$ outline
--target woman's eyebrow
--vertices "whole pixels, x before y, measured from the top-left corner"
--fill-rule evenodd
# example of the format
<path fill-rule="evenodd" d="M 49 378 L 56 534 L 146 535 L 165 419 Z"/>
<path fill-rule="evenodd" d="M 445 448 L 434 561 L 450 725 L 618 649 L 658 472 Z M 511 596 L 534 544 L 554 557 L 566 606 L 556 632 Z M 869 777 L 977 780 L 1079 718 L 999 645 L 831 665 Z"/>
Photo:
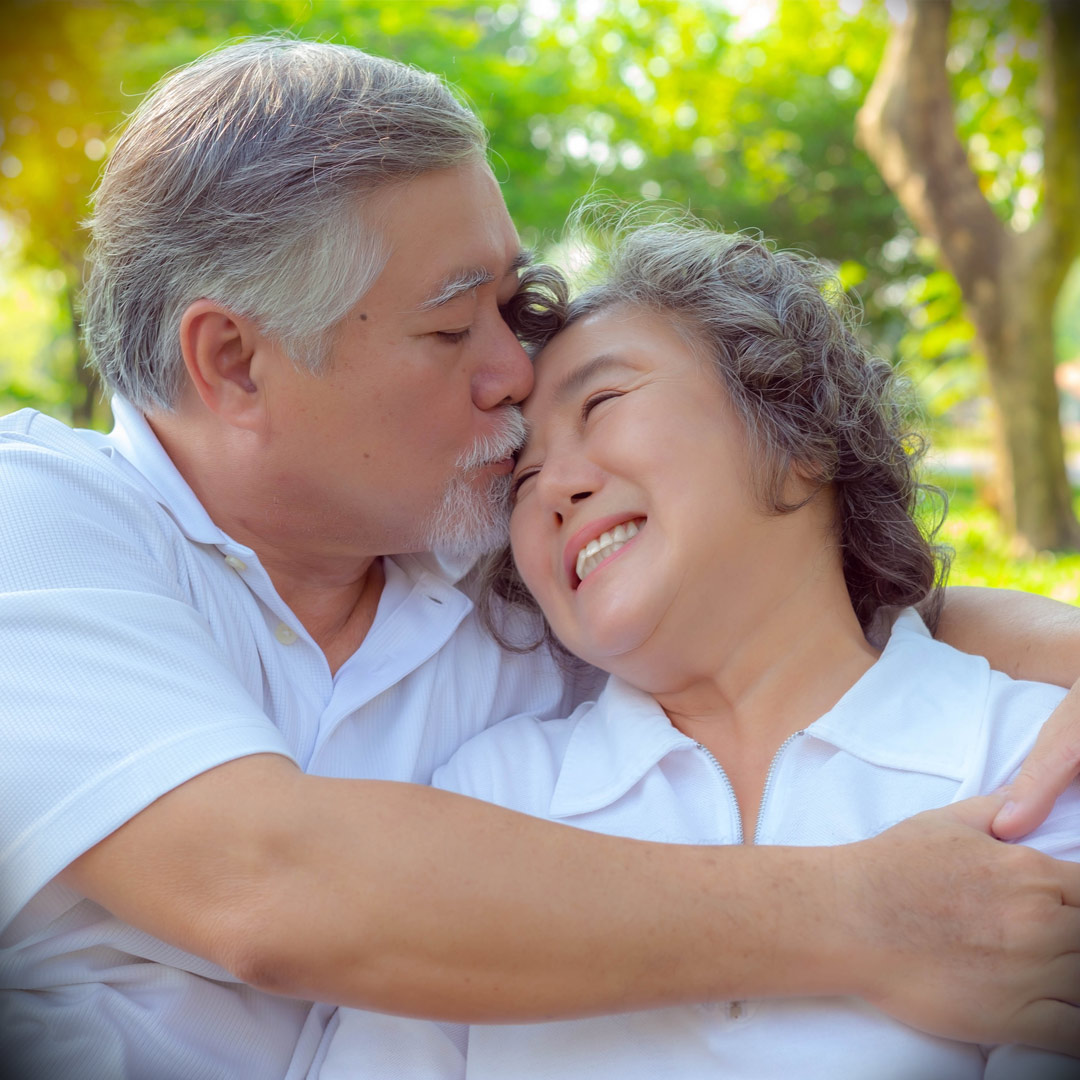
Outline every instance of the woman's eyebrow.
<path fill-rule="evenodd" d="M 566 375 L 557 385 L 553 394 L 553 402 L 557 405 L 562 405 L 575 396 L 590 382 L 599 375 L 606 374 L 614 368 L 637 372 L 637 368 L 627 360 L 615 354 L 604 353 L 595 357 Z"/>

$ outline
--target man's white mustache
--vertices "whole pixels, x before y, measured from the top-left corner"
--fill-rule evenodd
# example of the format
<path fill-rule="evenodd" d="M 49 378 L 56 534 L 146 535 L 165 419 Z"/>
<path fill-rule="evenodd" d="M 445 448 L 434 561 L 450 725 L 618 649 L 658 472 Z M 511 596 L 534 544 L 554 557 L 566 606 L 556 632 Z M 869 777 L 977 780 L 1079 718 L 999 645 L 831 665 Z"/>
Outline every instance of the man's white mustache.
<path fill-rule="evenodd" d="M 472 471 L 502 460 L 510 456 L 524 444 L 526 437 L 526 425 L 520 410 L 516 405 L 504 406 L 495 432 L 477 438 L 473 445 L 459 457 L 456 463 L 457 467 L 463 471 Z"/>

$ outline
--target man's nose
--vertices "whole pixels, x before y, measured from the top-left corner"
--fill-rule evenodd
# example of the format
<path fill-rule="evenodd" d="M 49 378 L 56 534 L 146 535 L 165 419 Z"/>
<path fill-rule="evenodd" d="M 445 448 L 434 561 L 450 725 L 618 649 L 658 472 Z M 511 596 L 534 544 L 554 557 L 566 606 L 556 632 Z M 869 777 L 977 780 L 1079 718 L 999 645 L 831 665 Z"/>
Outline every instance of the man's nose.
<path fill-rule="evenodd" d="M 525 399 L 533 388 L 533 370 L 531 360 L 510 328 L 500 319 L 488 354 L 474 376 L 473 383 L 473 396 L 476 406 L 485 411 L 502 405 L 517 403 Z"/>

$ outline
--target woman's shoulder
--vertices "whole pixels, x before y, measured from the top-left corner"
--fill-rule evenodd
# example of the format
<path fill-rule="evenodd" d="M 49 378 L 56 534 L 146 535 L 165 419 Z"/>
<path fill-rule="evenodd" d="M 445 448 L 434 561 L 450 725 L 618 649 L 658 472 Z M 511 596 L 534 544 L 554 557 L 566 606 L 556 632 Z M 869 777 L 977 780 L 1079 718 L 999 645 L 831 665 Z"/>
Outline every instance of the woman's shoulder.
<path fill-rule="evenodd" d="M 557 719 L 541 719 L 532 715 L 514 716 L 485 730 L 462 745 L 445 765 L 436 770 L 432 782 L 434 786 L 482 799 L 535 816 L 546 816 L 570 737 L 577 726 L 594 708 L 596 702 L 588 701 L 578 706 L 570 716 Z"/>

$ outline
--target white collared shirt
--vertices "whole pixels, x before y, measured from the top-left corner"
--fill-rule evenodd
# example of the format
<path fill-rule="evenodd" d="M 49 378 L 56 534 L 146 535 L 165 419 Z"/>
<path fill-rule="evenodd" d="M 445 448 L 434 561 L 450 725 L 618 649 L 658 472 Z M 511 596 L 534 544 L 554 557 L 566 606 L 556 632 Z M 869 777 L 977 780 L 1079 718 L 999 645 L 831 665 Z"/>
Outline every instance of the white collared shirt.
<path fill-rule="evenodd" d="M 403 1020 L 373 1022 L 364 1014 L 342 1009 L 321 1058 L 321 1080 L 366 1076 L 362 1062 L 373 1055 L 393 1061 L 392 1046 L 427 1047 L 426 1060 L 392 1072 L 397 1080 L 614 1080 L 736 1078 L 748 1080 L 961 1080 L 1075 1076 L 1077 1062 L 1020 1048 L 986 1049 L 920 1034 L 854 998 L 725 1001 L 560 1023 L 455 1028 L 437 1025 L 411 1035 Z M 913 610 L 901 616 L 882 656 L 833 709 L 784 743 L 774 757 L 759 809 L 755 843 L 829 846 L 867 838 L 920 811 L 993 790 L 1013 775 L 1063 690 L 1011 680 L 974 658 L 933 640 Z M 731 844 L 744 841 L 737 802 L 723 767 L 708 751 L 673 727 L 653 698 L 612 677 L 596 703 L 582 705 L 568 719 L 548 721 L 523 716 L 495 726 L 462 748 L 434 777 L 435 785 L 596 832 L 670 843 Z M 1045 823 L 1024 842 L 1061 857 L 1080 861 L 1080 787 L 1074 783 Z"/>
<path fill-rule="evenodd" d="M 525 710 L 560 716 L 573 701 L 556 666 L 546 655 L 505 656 L 482 630 L 454 572 L 429 555 L 384 558 L 385 584 L 372 628 L 356 653 L 331 677 L 326 658 L 277 593 L 255 554 L 216 527 L 136 409 L 117 399 L 113 434 L 76 431 L 28 409 L 0 420 L 0 918 L 0 1061 L 13 1045 L 35 1055 L 27 1075 L 88 1080 L 268 1080 L 285 1075 L 311 1005 L 254 991 L 214 966 L 127 926 L 53 880 L 69 863 L 167 791 L 213 766 L 253 753 L 284 754 L 310 773 L 425 783 L 461 743 L 498 719 Z"/>

